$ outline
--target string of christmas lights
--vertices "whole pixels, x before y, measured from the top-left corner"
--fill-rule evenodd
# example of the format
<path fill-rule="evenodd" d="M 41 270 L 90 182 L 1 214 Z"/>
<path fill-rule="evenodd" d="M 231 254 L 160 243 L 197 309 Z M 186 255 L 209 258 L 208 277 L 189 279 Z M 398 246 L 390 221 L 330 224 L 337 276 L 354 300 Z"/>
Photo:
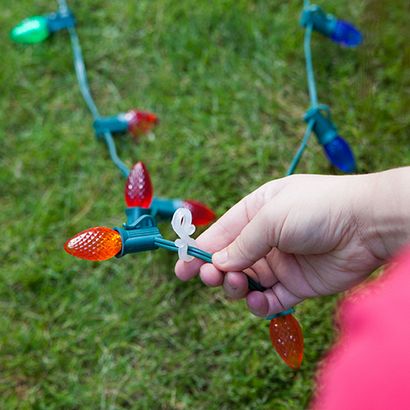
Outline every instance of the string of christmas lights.
<path fill-rule="evenodd" d="M 73 13 L 68 7 L 66 0 L 58 0 L 58 8 L 57 12 L 41 16 L 35 16 L 27 18 L 14 27 L 11 32 L 11 39 L 17 43 L 30 44 L 41 42 L 57 31 L 67 30 L 70 37 L 74 60 L 74 67 L 80 90 L 84 100 L 93 118 L 93 126 L 96 137 L 105 143 L 112 161 L 124 177 L 128 178 L 129 170 L 125 163 L 118 157 L 115 141 L 113 134 L 129 132 L 135 137 L 139 137 L 151 131 L 159 122 L 157 116 L 152 113 L 135 109 L 112 116 L 101 116 L 91 93 L 88 81 L 87 73 L 78 36 L 75 27 L 76 22 Z M 161 198 L 157 197 L 153 199 L 151 210 L 152 214 L 164 219 L 170 219 L 177 208 L 184 207 L 189 208 L 193 215 L 195 225 L 207 225 L 215 219 L 215 214 L 209 207 L 198 201 L 190 199 L 186 200 Z"/>
<path fill-rule="evenodd" d="M 304 5 L 300 19 L 300 25 L 305 28 L 304 43 L 304 50 L 308 88 L 310 100 L 310 106 L 306 112 L 304 118 L 307 124 L 306 130 L 300 146 L 291 163 L 286 175 L 290 175 L 294 173 L 299 162 L 307 146 L 312 132 L 316 135 L 318 142 L 322 145 L 326 155 L 330 163 L 341 171 L 349 173 L 356 171 L 356 165 L 353 153 L 348 144 L 338 133 L 336 127 L 331 119 L 330 111 L 328 106 L 318 102 L 317 92 L 312 57 L 311 46 L 312 32 L 315 31 L 329 38 L 336 43 L 346 47 L 355 47 L 361 44 L 363 40 L 361 33 L 351 24 L 345 21 L 341 20 L 330 14 L 325 14 L 319 6 L 311 4 L 309 0 L 305 0 Z"/>
<path fill-rule="evenodd" d="M 168 200 L 153 197 L 152 183 L 148 172 L 143 162 L 138 162 L 130 171 L 117 154 L 113 133 L 128 132 L 137 137 L 151 130 L 158 122 L 156 114 L 135 110 L 109 117 L 101 116 L 91 94 L 79 40 L 75 27 L 75 19 L 65 0 L 58 0 L 59 7 L 58 12 L 44 16 L 35 16 L 24 20 L 11 31 L 11 38 L 16 42 L 29 44 L 43 41 L 52 33 L 65 29 L 69 32 L 73 53 L 75 70 L 82 95 L 93 117 L 93 125 L 96 136 L 104 141 L 107 146 L 111 159 L 126 179 L 125 196 L 127 222 L 120 228 L 95 227 L 82 231 L 66 242 L 64 248 L 69 254 L 83 259 L 100 261 L 129 254 L 155 250 L 159 248 L 178 253 L 181 259 L 188 260 L 193 257 L 212 264 L 212 255 L 194 246 L 194 241 L 190 236 L 195 230 L 195 225 L 207 224 L 213 220 L 215 216 L 211 210 L 197 201 Z M 304 118 L 307 125 L 301 144 L 292 160 L 286 175 L 293 175 L 313 132 L 322 146 L 329 161 L 336 167 L 345 172 L 353 172 L 356 167 L 353 153 L 345 140 L 337 134 L 337 130 L 331 119 L 329 108 L 318 101 L 311 51 L 312 32 L 316 31 L 344 46 L 355 47 L 362 42 L 361 33 L 351 24 L 325 13 L 317 5 L 311 5 L 309 0 L 305 0 L 300 22 L 301 26 L 305 28 L 304 48 L 310 104 Z M 293 308 L 268 317 L 270 324 L 270 336 L 273 346 L 287 365 L 295 370 L 302 364 L 304 344 L 302 329 L 292 314 Z M 180 238 L 173 242 L 163 238 L 156 224 L 156 216 L 169 218 L 173 215 L 172 226 Z M 249 289 L 261 291 L 267 290 L 247 275 Z"/>

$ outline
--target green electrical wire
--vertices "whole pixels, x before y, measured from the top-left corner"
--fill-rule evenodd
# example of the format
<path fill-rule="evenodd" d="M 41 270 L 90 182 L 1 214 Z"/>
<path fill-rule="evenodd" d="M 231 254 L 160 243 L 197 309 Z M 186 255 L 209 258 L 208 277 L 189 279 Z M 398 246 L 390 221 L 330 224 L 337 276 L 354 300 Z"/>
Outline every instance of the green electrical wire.
<path fill-rule="evenodd" d="M 202 260 L 208 263 L 212 263 L 212 254 L 195 247 L 189 246 L 187 254 L 189 255 Z M 167 240 L 163 238 L 155 238 L 155 244 L 159 247 L 165 249 L 169 251 L 178 252 L 178 248 L 174 242 Z M 266 290 L 263 286 L 247 275 L 248 285 L 249 289 L 253 291 L 254 290 L 260 291 L 262 292 Z"/>
<path fill-rule="evenodd" d="M 298 150 L 293 158 L 289 167 L 286 173 L 286 177 L 292 175 L 295 171 L 300 160 L 306 148 L 307 148 L 308 142 L 311 136 L 314 124 L 314 120 L 310 120 L 306 128 L 305 134 L 299 147 Z"/>
<path fill-rule="evenodd" d="M 114 139 L 111 132 L 107 131 L 103 134 L 103 138 L 108 148 L 111 159 L 113 162 L 117 167 L 125 178 L 127 178 L 130 172 L 128 168 L 125 164 L 118 156 L 115 144 Z"/>
<path fill-rule="evenodd" d="M 80 90 L 84 100 L 91 113 L 94 120 L 95 120 L 101 117 L 94 100 L 91 94 L 90 87 L 88 82 L 87 73 L 82 53 L 80 42 L 75 27 L 71 27 L 66 30 L 68 30 L 72 47 L 74 62 L 74 66 Z M 118 156 L 113 136 L 111 132 L 107 131 L 103 134 L 102 138 L 106 144 L 112 161 L 117 167 L 125 178 L 129 175 L 129 170 L 125 163 Z M 59 10 L 62 14 L 68 13 L 69 9 L 66 0 L 58 0 Z"/>
<path fill-rule="evenodd" d="M 311 50 L 311 40 L 313 28 L 313 24 L 308 24 L 305 30 L 304 43 L 304 49 L 306 65 L 307 80 L 308 84 L 309 94 L 311 102 L 311 108 L 316 108 L 318 105 L 318 100 L 315 79 L 314 74 L 312 57 Z"/>
<path fill-rule="evenodd" d="M 204 251 L 196 247 L 188 246 L 188 255 L 192 256 L 198 259 L 200 259 L 208 263 L 212 263 L 212 254 Z M 178 252 L 178 248 L 174 242 L 167 240 L 163 238 L 156 238 L 155 243 L 158 247 L 174 252 Z M 258 291 L 262 292 L 268 290 L 248 275 L 246 275 L 248 283 L 248 287 L 250 291 Z M 271 320 L 280 316 L 284 316 L 295 312 L 295 310 L 292 306 L 292 308 L 286 310 L 269 316 L 264 319 Z"/>
<path fill-rule="evenodd" d="M 304 50 L 306 69 L 307 79 L 310 101 L 310 109 L 319 107 L 316 84 L 315 80 L 311 48 L 311 40 L 313 28 L 313 24 L 309 24 L 305 29 L 304 42 Z M 303 155 L 303 154 L 307 147 L 315 124 L 315 120 L 310 120 L 307 125 L 305 133 L 301 143 L 296 153 L 293 158 L 289 167 L 286 173 L 286 176 L 292 175 L 295 171 L 298 164 Z M 310 7 L 310 0 L 304 0 L 304 8 Z"/>
<path fill-rule="evenodd" d="M 74 66 L 80 89 L 82 95 L 92 115 L 94 120 L 100 118 L 100 114 L 91 94 L 88 81 L 86 70 L 83 58 L 78 36 L 76 31 L 74 27 L 71 27 L 66 30 L 68 30 L 72 46 L 73 53 L 74 57 Z"/>

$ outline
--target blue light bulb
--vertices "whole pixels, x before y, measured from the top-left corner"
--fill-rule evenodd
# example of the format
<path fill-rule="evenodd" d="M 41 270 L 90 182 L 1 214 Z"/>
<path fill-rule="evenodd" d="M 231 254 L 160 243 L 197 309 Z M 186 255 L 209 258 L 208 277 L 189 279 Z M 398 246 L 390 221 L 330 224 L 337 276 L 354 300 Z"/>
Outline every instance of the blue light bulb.
<path fill-rule="evenodd" d="M 331 39 L 333 41 L 347 47 L 355 47 L 361 44 L 363 40 L 362 34 L 352 24 L 337 18 L 334 15 L 325 13 L 318 5 L 313 5 L 304 8 L 300 20 L 301 25 L 306 28 L 310 26 L 316 31 Z"/>
<path fill-rule="evenodd" d="M 361 44 L 363 40 L 363 37 L 360 31 L 356 29 L 353 25 L 345 21 L 341 20 L 337 20 L 332 32 L 331 39 L 335 42 L 347 47 L 355 47 Z"/>
<path fill-rule="evenodd" d="M 327 143 L 323 146 L 327 157 L 330 162 L 337 168 L 344 172 L 349 173 L 356 171 L 356 165 L 355 161 L 354 156 L 350 147 L 346 141 L 338 135 L 333 139 Z"/>
<path fill-rule="evenodd" d="M 331 119 L 330 112 L 322 107 L 308 109 L 304 117 L 305 121 L 313 124 L 312 130 L 315 134 L 319 142 L 323 147 L 326 155 L 331 164 L 340 170 L 349 173 L 355 171 L 356 167 L 354 156 L 350 147 L 346 141 L 339 135 L 336 128 Z"/>

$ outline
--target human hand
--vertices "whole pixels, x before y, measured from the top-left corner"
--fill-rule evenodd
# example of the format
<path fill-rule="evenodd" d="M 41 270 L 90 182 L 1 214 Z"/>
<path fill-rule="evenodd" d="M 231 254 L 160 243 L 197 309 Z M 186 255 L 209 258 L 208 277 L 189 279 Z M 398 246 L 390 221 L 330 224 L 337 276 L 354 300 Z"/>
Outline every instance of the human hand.
<path fill-rule="evenodd" d="M 380 190 L 380 179 L 386 179 L 386 174 L 395 172 L 389 171 L 385 173 L 354 176 L 295 175 L 267 183 L 241 200 L 196 240 L 200 248 L 214 253 L 212 265 L 196 259 L 189 263 L 178 261 L 175 274 L 182 280 L 187 280 L 199 273 L 203 282 L 209 286 L 223 286 L 228 296 L 235 300 L 246 296 L 249 309 L 258 316 L 267 316 L 287 309 L 307 298 L 336 293 L 350 288 L 363 280 L 390 257 L 389 247 L 395 247 L 388 240 L 397 227 L 385 228 L 386 224 L 382 217 L 383 211 L 376 209 L 378 201 L 383 202 L 379 195 L 387 195 L 398 175 L 390 175 L 385 190 Z M 269 289 L 263 292 L 255 291 L 248 293 L 247 279 L 243 271 Z M 378 233 L 378 225 L 385 231 L 384 238 Z"/>

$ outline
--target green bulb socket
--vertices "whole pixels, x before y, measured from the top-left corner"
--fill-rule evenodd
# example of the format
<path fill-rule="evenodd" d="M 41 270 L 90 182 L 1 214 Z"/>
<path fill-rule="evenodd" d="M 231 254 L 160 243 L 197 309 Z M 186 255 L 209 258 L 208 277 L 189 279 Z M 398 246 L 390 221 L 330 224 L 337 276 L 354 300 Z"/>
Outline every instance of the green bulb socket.
<path fill-rule="evenodd" d="M 132 226 L 126 225 L 122 228 L 113 228 L 120 234 L 122 242 L 122 248 L 120 253 L 115 256 L 121 257 L 127 254 L 159 249 L 155 242 L 159 238 L 163 238 L 153 219 L 152 215 L 142 215 Z"/>
<path fill-rule="evenodd" d="M 143 222 L 149 226 L 150 226 L 151 222 L 152 221 L 148 220 L 140 221 L 140 218 L 144 215 L 151 215 L 151 209 L 149 208 L 133 207 L 129 207 L 125 209 L 125 211 L 127 218 L 127 222 L 123 225 L 125 229 L 133 229 L 138 223 L 140 227 Z"/>
<path fill-rule="evenodd" d="M 167 220 L 172 218 L 173 215 L 177 209 L 183 206 L 183 201 L 179 199 L 167 199 L 155 197 L 154 198 L 151 205 L 152 214 L 159 218 Z"/>
<path fill-rule="evenodd" d="M 319 108 L 312 108 L 305 113 L 304 119 L 307 123 L 312 120 L 314 121 L 313 130 L 317 138 L 319 143 L 324 146 L 330 142 L 338 136 L 337 128 L 336 127 L 331 120 L 329 111 L 327 111 L 327 116 L 323 115 Z"/>
<path fill-rule="evenodd" d="M 97 138 L 103 136 L 106 132 L 119 133 L 123 133 L 127 132 L 128 128 L 128 122 L 125 118 L 124 114 L 120 114 L 115 116 L 99 117 L 94 121 L 93 126 Z"/>
<path fill-rule="evenodd" d="M 332 37 L 334 32 L 337 21 L 336 17 L 330 14 L 326 14 L 319 6 L 315 5 L 311 5 L 303 10 L 300 19 L 300 25 L 305 28 L 309 25 L 312 25 L 313 29 L 318 32 L 328 37 Z"/>

